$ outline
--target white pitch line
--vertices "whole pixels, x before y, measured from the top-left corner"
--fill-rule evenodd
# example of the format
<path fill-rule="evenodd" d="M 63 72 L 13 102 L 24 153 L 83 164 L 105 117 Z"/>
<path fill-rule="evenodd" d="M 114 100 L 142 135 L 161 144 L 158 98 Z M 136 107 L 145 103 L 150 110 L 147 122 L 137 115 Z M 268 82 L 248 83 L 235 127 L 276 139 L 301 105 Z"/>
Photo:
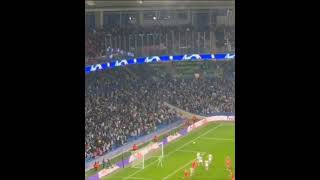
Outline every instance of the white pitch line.
<path fill-rule="evenodd" d="M 214 138 L 206 137 L 202 137 L 199 139 L 206 139 L 211 140 L 215 140 L 228 141 L 234 141 L 234 139 L 218 138 Z"/>
<path fill-rule="evenodd" d="M 221 127 L 222 124 L 219 124 L 219 125 L 215 127 L 212 129 L 211 129 L 197 137 L 189 141 L 178 148 L 174 151 L 171 152 L 164 156 L 167 157 L 172 154 L 178 151 L 195 140 L 200 138 L 200 137 L 205 135 L 213 131 L 219 127 Z M 141 169 L 128 176 L 122 179 L 124 180 L 129 178 L 150 166 L 156 163 L 158 161 L 155 161 L 151 163 L 144 167 L 144 169 Z"/>
<path fill-rule="evenodd" d="M 164 180 L 170 177 L 175 174 L 177 174 L 175 173 L 181 170 L 181 169 L 188 165 L 193 161 L 196 159 L 194 159 L 190 161 L 186 164 L 173 172 L 167 176 L 162 179 L 163 180 Z"/>
<path fill-rule="evenodd" d="M 198 151 L 188 150 L 177 150 L 180 152 L 185 152 L 196 153 L 200 152 L 198 153 L 207 153 L 205 152 Z"/>
<path fill-rule="evenodd" d="M 144 178 L 132 177 L 129 178 L 132 179 L 139 179 L 146 180 L 150 180 L 152 179 Z"/>

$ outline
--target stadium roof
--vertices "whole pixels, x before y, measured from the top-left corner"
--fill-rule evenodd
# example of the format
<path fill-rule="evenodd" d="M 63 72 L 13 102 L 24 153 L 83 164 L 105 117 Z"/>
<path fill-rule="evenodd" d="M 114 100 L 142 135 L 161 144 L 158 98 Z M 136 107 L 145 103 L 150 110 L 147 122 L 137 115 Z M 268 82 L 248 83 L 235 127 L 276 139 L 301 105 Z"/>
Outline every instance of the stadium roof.
<path fill-rule="evenodd" d="M 157 0 L 159 1 L 145 0 L 117 0 L 119 1 L 113 0 L 107 0 L 103 1 L 103 0 L 98 1 L 86 0 L 85 9 L 88 10 L 98 9 L 115 10 L 120 10 L 125 9 L 127 10 L 141 8 L 157 8 L 178 7 L 189 7 L 187 8 L 194 7 L 203 7 L 207 8 L 211 6 L 228 6 L 233 5 L 234 7 L 234 1 L 236 0 L 213 0 L 209 1 L 207 0 L 181 1 L 174 0 L 170 1 L 163 0 L 163 1 Z"/>

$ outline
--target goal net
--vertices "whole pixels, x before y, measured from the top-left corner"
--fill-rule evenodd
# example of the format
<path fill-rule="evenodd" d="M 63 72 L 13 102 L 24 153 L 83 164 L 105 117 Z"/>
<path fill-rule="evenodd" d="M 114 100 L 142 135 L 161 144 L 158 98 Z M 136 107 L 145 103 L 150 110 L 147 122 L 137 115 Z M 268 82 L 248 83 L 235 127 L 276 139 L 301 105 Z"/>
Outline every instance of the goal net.
<path fill-rule="evenodd" d="M 145 165 L 145 160 L 146 160 L 152 157 L 159 157 L 159 156 L 163 157 L 164 155 L 163 147 L 163 143 L 155 143 L 151 142 L 146 146 L 138 150 L 132 152 L 132 154 L 130 158 L 132 162 L 131 167 L 134 168 L 144 169 Z"/>

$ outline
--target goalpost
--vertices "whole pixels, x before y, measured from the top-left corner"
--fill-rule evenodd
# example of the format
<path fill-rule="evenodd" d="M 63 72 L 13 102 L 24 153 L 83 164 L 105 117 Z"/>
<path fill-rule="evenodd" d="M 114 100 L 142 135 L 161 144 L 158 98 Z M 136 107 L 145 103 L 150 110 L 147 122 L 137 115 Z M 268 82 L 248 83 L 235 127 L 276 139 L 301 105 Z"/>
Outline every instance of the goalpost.
<path fill-rule="evenodd" d="M 140 152 L 133 154 L 134 158 L 134 159 L 131 166 L 133 168 L 144 169 L 145 159 L 145 155 L 142 153 L 138 153 Z"/>
<path fill-rule="evenodd" d="M 162 142 L 158 143 L 151 143 L 145 147 L 136 151 L 132 152 L 132 162 L 131 167 L 133 168 L 144 169 L 145 165 L 145 160 L 151 157 L 157 157 L 158 160 L 162 159 L 164 156 L 164 146 Z M 162 166 L 162 161 L 161 164 Z"/>

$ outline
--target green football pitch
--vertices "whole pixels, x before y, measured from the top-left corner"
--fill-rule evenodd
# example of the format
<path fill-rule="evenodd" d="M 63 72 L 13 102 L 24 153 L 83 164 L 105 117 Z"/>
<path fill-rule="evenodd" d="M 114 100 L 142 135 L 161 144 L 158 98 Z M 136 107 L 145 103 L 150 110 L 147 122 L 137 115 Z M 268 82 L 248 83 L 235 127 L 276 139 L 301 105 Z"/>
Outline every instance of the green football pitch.
<path fill-rule="evenodd" d="M 234 140 L 235 134 L 234 123 L 212 123 L 205 126 L 198 128 L 187 135 L 170 143 L 164 147 L 164 153 L 163 166 L 158 166 L 158 158 L 155 156 L 151 156 L 150 158 L 146 158 L 144 169 L 136 169 L 129 166 L 118 171 L 108 176 L 103 177 L 102 180 L 120 180 L 124 179 L 129 180 L 175 180 L 184 179 L 183 173 L 186 169 L 190 170 L 192 161 L 196 159 L 196 153 L 199 152 L 203 154 L 204 160 L 208 160 L 208 154 L 213 154 L 213 161 L 209 166 L 208 172 L 203 166 L 199 166 L 194 173 L 194 175 L 188 179 L 197 180 L 203 180 L 207 179 L 216 180 L 229 180 L 231 179 L 225 165 L 225 159 L 228 155 L 232 161 L 232 167 L 235 168 L 235 144 Z"/>

